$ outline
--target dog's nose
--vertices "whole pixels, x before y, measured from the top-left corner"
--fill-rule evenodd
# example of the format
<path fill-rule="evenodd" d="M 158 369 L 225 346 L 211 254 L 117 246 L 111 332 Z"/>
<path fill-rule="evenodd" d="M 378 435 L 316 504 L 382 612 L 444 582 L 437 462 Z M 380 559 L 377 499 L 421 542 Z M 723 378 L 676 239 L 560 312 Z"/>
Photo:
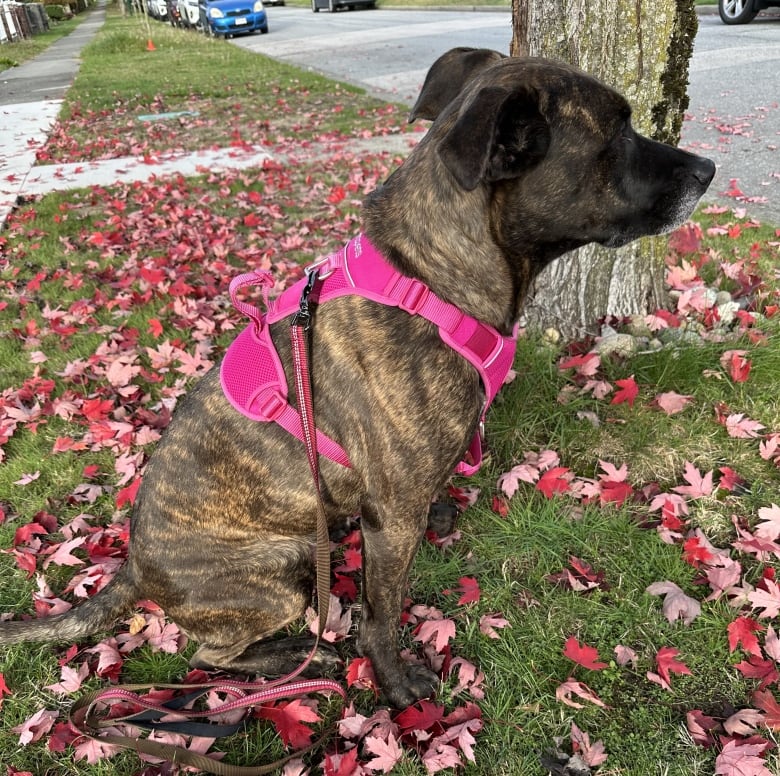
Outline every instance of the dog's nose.
<path fill-rule="evenodd" d="M 716 172 L 716 167 L 713 161 L 704 157 L 696 157 L 695 162 L 691 171 L 693 175 L 705 188 L 709 186 Z"/>

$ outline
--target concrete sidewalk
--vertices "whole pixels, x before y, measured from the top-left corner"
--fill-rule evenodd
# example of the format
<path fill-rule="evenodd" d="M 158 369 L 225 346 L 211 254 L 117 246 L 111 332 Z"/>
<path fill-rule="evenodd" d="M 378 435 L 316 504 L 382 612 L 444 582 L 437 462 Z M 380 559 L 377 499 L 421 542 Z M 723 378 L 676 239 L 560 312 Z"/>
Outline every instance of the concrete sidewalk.
<path fill-rule="evenodd" d="M 64 93 L 71 85 L 79 70 L 81 49 L 89 42 L 104 23 L 106 0 L 101 0 L 73 33 L 57 41 L 39 56 L 19 66 L 0 72 L 0 230 L 22 196 L 96 185 L 109 185 L 118 181 L 144 181 L 151 177 L 176 174 L 193 175 L 218 169 L 258 166 L 271 157 L 261 148 L 247 150 L 232 148 L 203 150 L 193 153 L 165 153 L 156 155 L 147 161 L 139 157 L 129 157 L 99 161 L 36 166 L 36 154 L 45 144 L 59 113 Z"/>

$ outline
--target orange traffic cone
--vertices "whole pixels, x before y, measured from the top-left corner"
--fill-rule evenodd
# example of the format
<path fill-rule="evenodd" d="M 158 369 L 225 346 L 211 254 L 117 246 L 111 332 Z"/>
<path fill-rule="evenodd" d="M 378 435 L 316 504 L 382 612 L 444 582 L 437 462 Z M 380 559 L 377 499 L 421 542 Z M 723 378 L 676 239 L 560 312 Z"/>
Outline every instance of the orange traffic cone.
<path fill-rule="evenodd" d="M 147 44 L 147 51 L 155 51 L 156 49 L 151 38 L 149 38 Z"/>

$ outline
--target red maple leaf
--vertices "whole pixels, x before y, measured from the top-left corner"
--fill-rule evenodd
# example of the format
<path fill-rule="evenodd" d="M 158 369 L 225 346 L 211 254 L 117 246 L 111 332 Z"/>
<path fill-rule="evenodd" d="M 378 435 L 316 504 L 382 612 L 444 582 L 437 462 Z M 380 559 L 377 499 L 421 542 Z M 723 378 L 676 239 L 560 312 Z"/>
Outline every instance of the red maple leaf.
<path fill-rule="evenodd" d="M 444 713 L 444 707 L 430 701 L 422 700 L 412 706 L 408 707 L 397 715 L 394 721 L 405 735 L 413 731 L 429 731 L 440 732 L 441 728 L 440 723 Z"/>
<path fill-rule="evenodd" d="M 458 589 L 462 594 L 456 603 L 459 605 L 463 605 L 471 603 L 479 602 L 481 593 L 478 581 L 472 577 L 462 577 L 458 580 L 460 584 Z"/>
<path fill-rule="evenodd" d="M 117 509 L 120 509 L 126 505 L 130 505 L 134 504 L 138 489 L 140 486 L 142 478 L 139 476 L 128 486 L 119 490 L 116 495 L 116 505 Z"/>
<path fill-rule="evenodd" d="M 366 657 L 356 657 L 351 660 L 347 667 L 346 676 L 347 686 L 351 687 L 356 685 L 359 689 L 369 689 L 378 695 L 378 685 L 370 659 Z"/>
<path fill-rule="evenodd" d="M 717 729 L 720 725 L 719 720 L 706 715 L 698 709 L 687 712 L 686 717 L 687 728 L 694 741 L 701 746 L 708 748 L 712 746 L 716 743 L 716 738 L 709 732 Z"/>
<path fill-rule="evenodd" d="M 766 713 L 763 722 L 766 726 L 774 730 L 780 730 L 780 706 L 772 693 L 768 690 L 762 691 L 758 690 L 752 695 L 752 702 L 755 707 Z"/>
<path fill-rule="evenodd" d="M 702 231 L 700 226 L 693 222 L 688 222 L 673 232 L 669 237 L 669 247 L 678 254 L 695 253 L 700 250 L 702 237 Z"/>
<path fill-rule="evenodd" d="M 154 337 L 157 338 L 161 336 L 163 332 L 163 327 L 160 321 L 156 318 L 148 318 L 148 327 L 147 331 Z"/>
<path fill-rule="evenodd" d="M 13 541 L 13 546 L 16 547 L 20 544 L 24 544 L 28 543 L 31 537 L 36 534 L 44 534 L 48 533 L 47 529 L 36 521 L 34 521 L 21 526 L 16 530 Z"/>
<path fill-rule="evenodd" d="M 335 581 L 331 587 L 331 592 L 338 598 L 353 602 L 357 599 L 358 592 L 355 580 L 351 576 L 339 574 L 334 572 Z"/>
<path fill-rule="evenodd" d="M 570 470 L 564 467 L 556 467 L 550 469 L 541 475 L 535 487 L 548 498 L 552 498 L 554 494 L 567 492 L 570 488 L 570 481 L 572 478 Z"/>
<path fill-rule="evenodd" d="M 755 535 L 770 541 L 775 541 L 780 538 L 780 507 L 773 503 L 770 507 L 763 507 L 758 510 L 758 514 L 762 521 L 755 527 Z"/>
<path fill-rule="evenodd" d="M 3 673 L 0 672 L 0 708 L 2 707 L 3 697 L 5 695 L 11 695 L 12 693 L 7 686 L 4 677 Z"/>
<path fill-rule="evenodd" d="M 665 681 L 670 683 L 670 673 L 685 674 L 691 675 L 691 671 L 685 664 L 675 658 L 679 654 L 679 650 L 671 647 L 663 647 L 658 652 L 656 656 L 656 664 L 658 672 Z"/>
<path fill-rule="evenodd" d="M 675 392 L 665 392 L 656 395 L 651 406 L 656 406 L 662 410 L 668 415 L 673 415 L 682 412 L 693 399 L 693 395 L 682 395 Z"/>
<path fill-rule="evenodd" d="M 324 772 L 325 776 L 353 776 L 359 767 L 357 758 L 358 754 L 358 747 L 355 747 L 342 754 L 325 755 Z"/>
<path fill-rule="evenodd" d="M 757 616 L 761 617 L 774 618 L 780 613 L 780 588 L 777 583 L 768 578 L 764 578 L 753 592 L 749 592 L 748 596 L 752 609 L 764 609 Z"/>
<path fill-rule="evenodd" d="M 724 424 L 729 435 L 734 438 L 754 438 L 759 436 L 761 430 L 765 427 L 760 422 L 752 420 L 744 415 L 744 413 L 734 413 L 725 418 Z"/>
<path fill-rule="evenodd" d="M 377 756 L 367 762 L 365 767 L 373 771 L 380 771 L 384 773 L 390 773 L 403 755 L 403 750 L 394 736 L 391 733 L 386 740 L 376 736 L 367 736 L 363 743 L 366 750 Z"/>
<path fill-rule="evenodd" d="M 716 759 L 715 776 L 772 776 L 772 772 L 765 767 L 765 762 L 761 756 L 768 742 L 761 744 L 748 744 L 732 740 L 727 742 Z"/>
<path fill-rule="evenodd" d="M 86 399 L 81 406 L 81 413 L 89 420 L 98 421 L 106 418 L 113 409 L 113 402 L 110 400 L 106 400 L 98 398 Z"/>
<path fill-rule="evenodd" d="M 343 186 L 337 185 L 332 188 L 330 193 L 326 199 L 328 203 L 333 204 L 337 204 L 344 200 L 346 196 L 346 192 Z"/>
<path fill-rule="evenodd" d="M 734 382 L 746 382 L 751 370 L 751 362 L 746 358 L 747 352 L 743 350 L 728 350 L 723 353 L 720 359 L 720 362 L 724 369 L 727 369 L 731 377 Z"/>
<path fill-rule="evenodd" d="M 764 630 L 764 626 L 753 619 L 740 616 L 727 626 L 729 646 L 730 652 L 734 652 L 740 643 L 745 652 L 760 657 L 762 653 L 755 633 Z"/>
<path fill-rule="evenodd" d="M 607 667 L 606 663 L 598 661 L 598 654 L 597 649 L 584 643 L 579 643 L 575 636 L 570 636 L 567 640 L 563 652 L 564 656 L 576 663 L 590 670 L 601 670 Z"/>
<path fill-rule="evenodd" d="M 627 402 L 631 408 L 639 392 L 639 389 L 632 374 L 629 378 L 616 380 L 616 384 L 620 389 L 616 393 L 610 403 L 614 405 Z"/>
<path fill-rule="evenodd" d="M 577 681 L 573 677 L 569 677 L 566 681 L 559 685 L 555 693 L 557 700 L 575 709 L 583 709 L 584 705 L 572 699 L 573 694 L 593 703 L 598 706 L 606 708 L 606 704 L 585 684 Z"/>
<path fill-rule="evenodd" d="M 634 491 L 633 487 L 627 482 L 615 482 L 609 480 L 601 482 L 600 489 L 600 502 L 603 506 L 608 503 L 613 503 L 619 506 L 625 503 L 628 499 L 632 498 Z"/>
<path fill-rule="evenodd" d="M 433 643 L 436 652 L 441 653 L 448 644 L 450 640 L 454 638 L 456 629 L 455 622 L 450 619 L 443 618 L 441 619 L 427 620 L 421 621 L 414 631 L 414 639 L 423 643 Z"/>
<path fill-rule="evenodd" d="M 688 485 L 676 486 L 671 490 L 694 499 L 711 495 L 714 489 L 713 480 L 713 472 L 711 471 L 703 475 L 691 462 L 685 461 L 683 478 L 688 482 Z"/>
<path fill-rule="evenodd" d="M 284 744 L 297 749 L 307 746 L 311 741 L 314 732 L 303 723 L 308 722 L 316 723 L 322 720 L 314 709 L 304 703 L 304 699 L 296 699 L 288 702 L 281 702 L 261 706 L 254 712 L 254 716 L 270 720 L 279 734 Z"/>
<path fill-rule="evenodd" d="M 737 488 L 745 484 L 745 480 L 731 468 L 727 466 L 719 467 L 719 471 L 721 475 L 718 485 L 720 489 L 732 492 Z"/>
<path fill-rule="evenodd" d="M 747 661 L 742 661 L 734 666 L 747 678 L 756 679 L 760 679 L 761 682 L 758 689 L 763 690 L 775 682 L 780 678 L 776 665 L 773 660 L 765 659 L 755 655 L 751 655 Z"/>
<path fill-rule="evenodd" d="M 683 559 L 695 568 L 699 568 L 703 564 L 709 564 L 714 560 L 714 556 L 707 547 L 701 544 L 700 537 L 694 536 L 685 541 L 683 545 Z"/>

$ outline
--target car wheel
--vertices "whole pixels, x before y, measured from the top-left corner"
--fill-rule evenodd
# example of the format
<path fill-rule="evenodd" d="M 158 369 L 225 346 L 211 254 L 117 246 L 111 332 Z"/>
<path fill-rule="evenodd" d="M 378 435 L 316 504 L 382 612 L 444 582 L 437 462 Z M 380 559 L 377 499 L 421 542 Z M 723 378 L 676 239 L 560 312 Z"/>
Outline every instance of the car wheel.
<path fill-rule="evenodd" d="M 261 35 L 262 34 L 267 34 L 269 30 L 269 29 L 268 25 L 265 26 L 260 28 Z"/>
<path fill-rule="evenodd" d="M 753 9 L 754 4 L 753 0 L 718 0 L 718 8 L 720 17 L 723 22 L 728 25 L 746 24 L 753 20 L 758 12 Z"/>

